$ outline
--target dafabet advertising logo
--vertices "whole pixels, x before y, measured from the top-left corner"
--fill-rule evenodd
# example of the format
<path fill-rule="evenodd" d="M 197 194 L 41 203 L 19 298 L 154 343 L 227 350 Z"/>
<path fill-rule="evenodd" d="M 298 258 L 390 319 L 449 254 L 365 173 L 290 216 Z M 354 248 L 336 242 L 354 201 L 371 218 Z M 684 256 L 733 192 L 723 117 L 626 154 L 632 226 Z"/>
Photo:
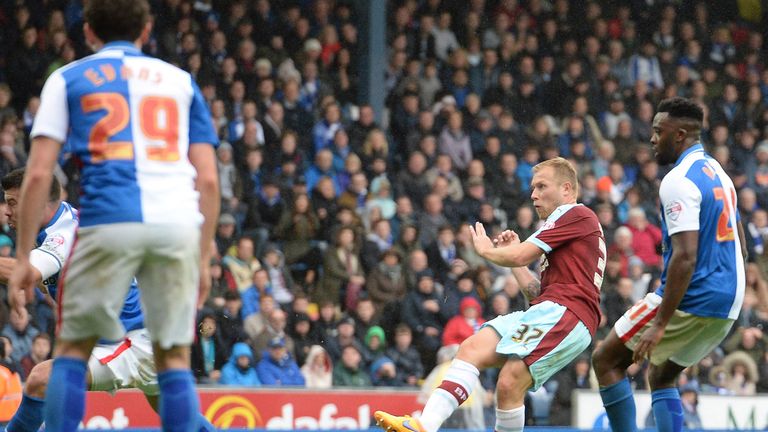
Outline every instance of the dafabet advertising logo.
<path fill-rule="evenodd" d="M 205 413 L 205 417 L 217 428 L 229 428 L 235 425 L 242 427 L 252 428 L 263 427 L 264 423 L 260 413 L 252 403 L 244 397 L 233 395 L 228 395 L 216 399 L 208 408 Z"/>

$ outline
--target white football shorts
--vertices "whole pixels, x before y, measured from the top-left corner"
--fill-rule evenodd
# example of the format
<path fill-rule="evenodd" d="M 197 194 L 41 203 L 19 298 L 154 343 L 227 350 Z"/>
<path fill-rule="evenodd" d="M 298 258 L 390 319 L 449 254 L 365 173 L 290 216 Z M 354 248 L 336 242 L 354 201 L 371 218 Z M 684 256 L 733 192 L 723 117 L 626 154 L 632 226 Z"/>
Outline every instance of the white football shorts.
<path fill-rule="evenodd" d="M 122 342 L 111 344 L 96 344 L 88 363 L 89 370 L 92 378 L 90 390 L 95 391 L 106 391 L 112 393 L 120 389 L 131 388 L 139 389 L 147 395 L 153 396 L 159 394 L 159 390 L 156 367 L 154 361 L 151 338 L 149 332 L 145 329 L 138 329 L 128 333 Z"/>
<path fill-rule="evenodd" d="M 165 349 L 175 346 L 189 346 L 193 343 L 199 276 L 199 226 L 189 226 L 131 223 L 116 223 L 80 228 L 58 289 L 60 312 L 56 335 L 63 340 L 77 341 L 93 337 L 109 341 L 123 341 L 125 331 L 119 317 L 134 274 L 139 286 L 146 327 L 149 331 L 153 341 Z"/>

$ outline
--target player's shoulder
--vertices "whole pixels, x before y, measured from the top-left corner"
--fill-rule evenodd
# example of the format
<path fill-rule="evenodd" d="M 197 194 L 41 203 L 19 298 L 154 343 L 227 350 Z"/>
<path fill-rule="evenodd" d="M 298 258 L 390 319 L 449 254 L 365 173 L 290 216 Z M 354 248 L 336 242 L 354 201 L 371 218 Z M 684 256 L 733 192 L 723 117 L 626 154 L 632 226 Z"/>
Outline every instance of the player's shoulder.
<path fill-rule="evenodd" d="M 64 226 L 69 226 L 74 225 L 75 227 L 79 223 L 78 212 L 71 204 L 65 201 L 62 201 L 48 227 L 54 229 Z"/>
<path fill-rule="evenodd" d="M 558 209 L 562 209 L 562 217 L 567 218 L 597 218 L 594 212 L 588 207 L 582 204 L 567 204 L 559 207 Z"/>
<path fill-rule="evenodd" d="M 598 220 L 595 214 L 591 209 L 584 205 L 575 203 L 573 204 L 565 204 L 558 207 L 547 220 L 547 224 L 554 226 L 569 224 L 574 222 L 593 219 L 596 221 Z"/>

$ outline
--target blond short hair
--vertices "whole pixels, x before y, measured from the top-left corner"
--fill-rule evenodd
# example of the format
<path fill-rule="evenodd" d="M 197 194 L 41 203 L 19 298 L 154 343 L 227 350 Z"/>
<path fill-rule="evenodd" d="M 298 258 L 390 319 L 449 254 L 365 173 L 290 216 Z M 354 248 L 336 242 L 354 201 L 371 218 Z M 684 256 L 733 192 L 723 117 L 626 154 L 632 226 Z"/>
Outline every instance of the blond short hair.
<path fill-rule="evenodd" d="M 577 173 L 575 168 L 568 160 L 561 157 L 557 157 L 539 163 L 532 168 L 533 172 L 536 173 L 542 169 L 548 167 L 553 168 L 556 178 L 559 180 L 560 184 L 567 182 L 571 184 L 574 195 L 574 197 L 578 197 L 579 193 L 579 186 Z"/>

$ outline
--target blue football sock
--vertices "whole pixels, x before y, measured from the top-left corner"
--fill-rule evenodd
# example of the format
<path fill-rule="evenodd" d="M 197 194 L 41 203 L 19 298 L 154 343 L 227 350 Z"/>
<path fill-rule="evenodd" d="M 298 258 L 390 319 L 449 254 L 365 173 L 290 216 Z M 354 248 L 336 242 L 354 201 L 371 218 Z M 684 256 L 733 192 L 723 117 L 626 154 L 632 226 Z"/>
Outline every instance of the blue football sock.
<path fill-rule="evenodd" d="M 198 413 L 198 431 L 201 432 L 214 432 L 217 430 L 216 429 L 208 420 L 202 413 Z"/>
<path fill-rule="evenodd" d="M 652 411 L 655 419 L 656 427 L 659 432 L 681 432 L 683 424 L 683 410 L 678 389 L 674 388 L 667 388 L 652 391 Z"/>
<path fill-rule="evenodd" d="M 630 384 L 628 377 L 612 385 L 606 387 L 600 388 L 600 394 L 613 432 L 634 432 L 637 430 L 636 421 L 636 409 Z"/>
<path fill-rule="evenodd" d="M 24 394 L 20 406 L 4 430 L 8 432 L 34 432 L 38 431 L 44 420 L 44 400 L 40 399 Z"/>
<path fill-rule="evenodd" d="M 54 360 L 49 380 L 51 384 L 47 388 L 45 401 L 44 414 L 46 429 L 58 432 L 65 432 L 76 431 L 83 417 L 85 408 L 86 380 L 87 364 L 85 360 L 67 357 L 61 357 Z"/>
<path fill-rule="evenodd" d="M 199 414 L 199 401 L 191 371 L 183 369 L 169 369 L 158 374 L 158 381 L 160 389 L 159 410 L 163 430 L 174 432 L 198 432 Z"/>

